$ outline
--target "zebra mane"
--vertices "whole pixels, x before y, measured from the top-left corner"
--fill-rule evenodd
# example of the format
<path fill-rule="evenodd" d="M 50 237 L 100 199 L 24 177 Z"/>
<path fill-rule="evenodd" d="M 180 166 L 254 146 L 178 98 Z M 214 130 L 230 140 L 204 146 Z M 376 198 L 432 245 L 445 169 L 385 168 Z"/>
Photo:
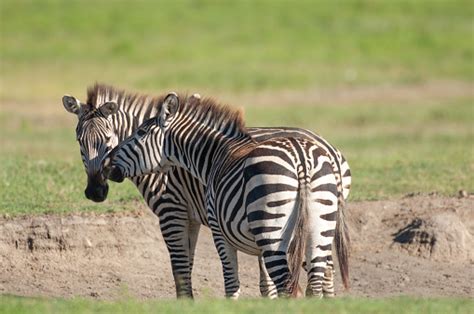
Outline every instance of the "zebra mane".
<path fill-rule="evenodd" d="M 205 97 L 199 101 L 187 101 L 191 98 L 187 98 L 181 101 L 181 112 L 194 119 L 195 120 L 222 131 L 233 133 L 247 134 L 244 121 L 241 110 L 234 109 L 228 105 L 220 103 L 213 98 L 209 97 Z"/>
<path fill-rule="evenodd" d="M 182 112 L 187 114 L 211 127 L 233 133 L 247 134 L 242 114 L 242 112 L 226 105 L 218 103 L 215 99 L 207 97 L 197 101 L 187 101 L 189 98 L 184 94 L 178 94 L 182 104 Z M 87 111 L 91 114 L 103 104 L 108 101 L 115 101 L 122 109 L 127 110 L 124 106 L 137 106 L 141 107 L 152 106 L 161 106 L 166 96 L 166 93 L 159 96 L 150 96 L 145 94 L 130 92 L 102 83 L 96 83 L 87 89 L 87 99 L 86 104 L 88 108 Z"/>
<path fill-rule="evenodd" d="M 121 107 L 125 104 L 134 104 L 140 106 L 144 106 L 148 105 L 152 103 L 161 105 L 166 95 L 164 94 L 160 96 L 149 96 L 149 95 L 132 92 L 128 92 L 124 90 L 106 84 L 100 83 L 96 83 L 89 87 L 87 91 L 87 99 L 86 104 L 92 108 L 90 109 L 96 109 L 105 102 L 110 101 L 114 101 Z"/>

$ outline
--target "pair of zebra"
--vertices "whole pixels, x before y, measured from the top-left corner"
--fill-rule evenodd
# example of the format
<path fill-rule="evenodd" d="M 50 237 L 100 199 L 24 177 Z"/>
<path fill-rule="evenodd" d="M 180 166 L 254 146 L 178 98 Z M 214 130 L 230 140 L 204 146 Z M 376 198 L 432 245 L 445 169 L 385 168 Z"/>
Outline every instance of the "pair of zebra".
<path fill-rule="evenodd" d="M 97 84 L 88 89 L 87 102 L 83 103 L 71 96 L 62 97 L 65 109 L 78 116 L 76 132 L 88 178 L 85 197 L 97 202 L 105 200 L 108 192 L 107 176 L 119 182 L 127 175 L 134 182 L 150 207 L 160 220 L 160 226 L 170 255 L 177 296 L 192 297 L 191 275 L 194 252 L 200 225 L 210 226 L 223 268 L 226 296 L 237 299 L 240 291 L 236 250 L 259 256 L 260 268 L 260 289 L 263 296 L 292 295 L 297 293 L 298 274 L 305 259 L 308 273 L 307 295 L 334 296 L 332 244 L 334 236 L 344 285 L 348 286 L 348 239 L 341 205 L 349 193 L 351 177 L 349 167 L 343 156 L 322 138 L 310 132 L 294 128 L 245 128 L 239 114 L 231 109 L 221 107 L 212 100 L 195 97 L 179 97 L 175 94 L 155 98 L 127 92 L 102 84 Z"/>

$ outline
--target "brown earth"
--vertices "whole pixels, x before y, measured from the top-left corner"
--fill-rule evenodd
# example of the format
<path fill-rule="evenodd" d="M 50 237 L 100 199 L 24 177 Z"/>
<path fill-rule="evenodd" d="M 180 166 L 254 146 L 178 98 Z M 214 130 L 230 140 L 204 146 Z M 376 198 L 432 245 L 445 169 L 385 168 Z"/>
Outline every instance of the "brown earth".
<path fill-rule="evenodd" d="M 116 299 L 130 296 L 140 298 L 174 298 L 174 288 L 168 254 L 159 231 L 158 220 L 141 204 L 138 212 L 113 214 L 84 214 L 7 217 L 0 218 L 0 293 L 27 296 L 71 297 L 75 296 L 105 299 Z M 453 296 L 474 297 L 472 285 L 474 281 L 474 197 L 448 198 L 434 195 L 424 196 L 417 195 L 390 201 L 357 202 L 349 204 L 347 209 L 352 238 L 351 275 L 352 289 L 348 292 L 343 292 L 340 278 L 336 277 L 338 295 L 379 297 L 399 295 L 422 296 Z M 223 295 L 223 282 L 219 261 L 208 230 L 203 228 L 199 240 L 193 278 L 196 297 L 219 297 Z M 240 273 L 243 297 L 258 297 L 258 265 L 255 257 L 240 254 Z"/>

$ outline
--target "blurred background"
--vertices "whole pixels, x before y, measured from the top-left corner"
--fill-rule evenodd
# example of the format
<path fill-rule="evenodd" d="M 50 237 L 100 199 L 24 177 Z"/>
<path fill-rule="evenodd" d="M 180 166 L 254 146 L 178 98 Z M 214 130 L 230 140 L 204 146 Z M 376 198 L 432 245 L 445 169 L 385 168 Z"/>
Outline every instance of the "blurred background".
<path fill-rule="evenodd" d="M 344 153 L 354 172 L 352 200 L 390 199 L 413 193 L 436 193 L 452 196 L 461 191 L 474 192 L 473 105 L 474 5 L 472 1 L 163 1 L 26 1 L 1 0 L 0 5 L 0 170 L 0 212 L 10 213 L 81 210 L 116 210 L 135 207 L 141 198 L 130 183 L 121 186 L 113 185 L 106 204 L 94 204 L 83 197 L 86 180 L 75 137 L 76 118 L 65 111 L 61 103 L 62 94 L 70 94 L 84 100 L 87 87 L 97 81 L 111 84 L 133 91 L 160 94 L 173 90 L 215 96 L 223 102 L 244 108 L 247 126 L 283 125 L 307 128 L 321 134 Z"/>

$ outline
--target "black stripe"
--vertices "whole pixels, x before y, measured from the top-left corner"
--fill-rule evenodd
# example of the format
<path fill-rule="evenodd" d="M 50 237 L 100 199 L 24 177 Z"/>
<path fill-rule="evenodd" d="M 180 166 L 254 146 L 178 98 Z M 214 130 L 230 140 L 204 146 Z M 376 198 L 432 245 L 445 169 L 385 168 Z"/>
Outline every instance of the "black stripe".
<path fill-rule="evenodd" d="M 295 201 L 295 199 L 287 199 L 285 200 L 276 201 L 268 202 L 266 205 L 269 207 L 278 207 L 293 201 Z"/>
<path fill-rule="evenodd" d="M 264 251 L 262 255 L 265 259 L 265 257 L 276 256 L 282 256 L 286 255 L 286 252 L 282 251 Z"/>
<path fill-rule="evenodd" d="M 322 235 L 320 236 L 329 237 L 334 237 L 335 235 L 335 231 L 333 228 L 332 230 L 324 231 L 320 233 Z"/>
<path fill-rule="evenodd" d="M 317 245 L 316 249 L 317 248 L 318 248 L 323 251 L 331 251 L 332 249 L 332 244 L 327 244 L 329 245 Z"/>
<path fill-rule="evenodd" d="M 290 165 L 294 164 L 293 163 L 293 162 L 285 152 L 276 149 L 272 149 L 269 147 L 257 147 L 252 151 L 252 155 L 255 156 L 265 156 L 270 155 L 273 157 L 277 157 L 283 160 Z M 278 143 L 273 143 L 272 141 L 272 145 L 277 146 L 279 146 Z"/>
<path fill-rule="evenodd" d="M 298 189 L 295 187 L 290 185 L 284 184 L 263 184 L 265 185 L 260 185 L 252 189 L 248 194 L 246 200 L 246 207 L 247 207 L 252 203 L 263 197 L 267 196 L 269 194 L 286 191 L 295 191 Z"/>
<path fill-rule="evenodd" d="M 325 161 L 318 172 L 314 173 L 311 179 L 311 181 L 315 181 L 318 178 L 322 177 L 326 175 L 333 174 L 333 170 L 332 167 L 329 162 Z M 316 156 L 315 159 L 316 160 L 317 160 Z"/>
<path fill-rule="evenodd" d="M 251 222 L 263 220 L 273 219 L 277 219 L 283 217 L 285 217 L 285 214 L 281 213 L 271 213 L 261 210 L 257 210 L 248 214 L 248 221 Z"/>
<path fill-rule="evenodd" d="M 310 273 L 323 273 L 325 272 L 325 268 L 323 267 L 316 266 L 316 267 L 311 268 L 309 272 Z"/>
<path fill-rule="evenodd" d="M 265 263 L 265 267 L 268 269 L 270 269 L 274 267 L 279 266 L 285 263 L 282 263 L 282 259 L 275 259 L 277 260 L 270 261 Z"/>
<path fill-rule="evenodd" d="M 324 205 L 331 206 L 329 205 L 333 205 L 333 201 L 331 200 L 320 199 L 316 199 L 315 201 Z"/>
<path fill-rule="evenodd" d="M 328 256 L 319 256 L 315 257 L 315 258 L 311 260 L 311 263 L 314 263 L 327 262 Z"/>
<path fill-rule="evenodd" d="M 336 184 L 330 183 L 326 183 L 328 184 L 322 184 L 317 186 L 312 189 L 311 188 L 311 192 L 325 191 L 329 191 L 333 192 L 338 190 L 337 189 Z"/>
<path fill-rule="evenodd" d="M 277 231 L 282 229 L 281 227 L 269 226 L 264 226 L 266 227 L 261 227 L 253 228 L 252 233 L 255 234 L 260 234 L 266 232 L 270 232 Z"/>
<path fill-rule="evenodd" d="M 258 162 L 250 165 L 245 168 L 244 173 L 246 174 L 245 178 L 247 182 L 251 177 L 258 175 L 280 175 L 296 179 L 297 178 L 294 172 L 289 170 L 277 163 L 272 161 L 261 161 L 263 162 Z"/>
<path fill-rule="evenodd" d="M 260 239 L 262 240 L 257 240 L 256 243 L 258 246 L 262 246 L 272 244 L 277 243 L 282 241 L 282 239 Z M 253 230 L 252 231 L 253 233 Z"/>
<path fill-rule="evenodd" d="M 321 219 L 328 221 L 336 221 L 337 217 L 337 212 L 336 211 L 326 214 L 320 216 Z"/>

